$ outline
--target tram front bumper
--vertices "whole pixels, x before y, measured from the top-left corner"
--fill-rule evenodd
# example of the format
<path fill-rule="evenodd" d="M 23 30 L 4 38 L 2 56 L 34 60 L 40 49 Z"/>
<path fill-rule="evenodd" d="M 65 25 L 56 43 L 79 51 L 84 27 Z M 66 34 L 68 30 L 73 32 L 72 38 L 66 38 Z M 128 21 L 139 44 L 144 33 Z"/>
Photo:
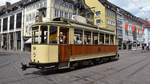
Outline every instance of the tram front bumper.
<path fill-rule="evenodd" d="M 24 71 L 29 68 L 36 68 L 38 66 L 34 65 L 33 65 L 29 63 L 28 65 L 26 64 L 21 63 L 21 69 Z"/>

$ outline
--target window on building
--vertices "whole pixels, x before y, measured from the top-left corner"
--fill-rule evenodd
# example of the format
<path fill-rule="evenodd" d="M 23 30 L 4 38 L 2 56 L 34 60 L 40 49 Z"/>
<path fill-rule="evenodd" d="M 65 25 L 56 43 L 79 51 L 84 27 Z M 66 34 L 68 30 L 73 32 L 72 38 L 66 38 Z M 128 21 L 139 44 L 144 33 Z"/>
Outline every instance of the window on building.
<path fill-rule="evenodd" d="M 45 0 L 43 3 L 42 1 L 42 6 L 45 7 L 46 7 Z"/>
<path fill-rule="evenodd" d="M 60 17 L 63 17 L 63 11 L 60 11 Z"/>
<path fill-rule="evenodd" d="M 40 8 L 44 7 L 43 6 L 42 3 L 39 3 Z"/>
<path fill-rule="evenodd" d="M 58 17 L 59 15 L 59 10 L 57 9 L 55 9 L 55 17 Z"/>
<path fill-rule="evenodd" d="M 100 16 L 101 12 L 100 11 L 96 11 L 95 15 L 96 13 L 96 16 Z"/>
<path fill-rule="evenodd" d="M 22 18 L 22 13 L 18 13 L 17 15 L 16 22 L 16 28 L 21 28 Z"/>
<path fill-rule="evenodd" d="M 128 35 L 128 31 L 125 31 L 125 35 L 129 36 Z"/>
<path fill-rule="evenodd" d="M 40 3 L 38 3 L 38 8 L 40 8 Z"/>
<path fill-rule="evenodd" d="M 96 21 L 96 24 L 100 24 L 101 22 L 100 18 L 99 20 L 98 18 Z"/>
<path fill-rule="evenodd" d="M 64 2 L 63 7 L 67 7 L 67 2 Z"/>
<path fill-rule="evenodd" d="M 7 28 L 8 18 L 4 18 L 3 21 L 3 31 L 7 31 Z"/>
<path fill-rule="evenodd" d="M 42 17 L 46 17 L 46 8 L 41 8 L 40 7 L 39 12 Z"/>
<path fill-rule="evenodd" d="M 65 18 L 68 18 L 68 14 L 69 13 L 65 12 Z"/>
<path fill-rule="evenodd" d="M 20 31 L 16 33 L 17 35 L 16 39 L 20 41 L 21 39 L 21 32 Z"/>
<path fill-rule="evenodd" d="M 1 18 L 0 20 L 0 33 L 1 31 Z"/>
<path fill-rule="evenodd" d="M 13 29 L 14 29 L 14 15 L 10 16 L 10 30 Z"/>
<path fill-rule="evenodd" d="M 32 21 L 31 20 L 32 17 L 30 13 L 28 16 L 28 21 Z"/>
<path fill-rule="evenodd" d="M 74 14 L 70 13 L 69 14 L 69 19 L 73 17 L 71 16 Z"/>

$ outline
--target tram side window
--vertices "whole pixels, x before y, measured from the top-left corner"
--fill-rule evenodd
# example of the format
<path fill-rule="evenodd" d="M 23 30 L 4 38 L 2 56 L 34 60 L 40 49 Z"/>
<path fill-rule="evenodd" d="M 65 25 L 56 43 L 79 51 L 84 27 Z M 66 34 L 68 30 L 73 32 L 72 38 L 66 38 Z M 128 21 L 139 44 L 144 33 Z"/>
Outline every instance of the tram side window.
<path fill-rule="evenodd" d="M 32 32 L 32 42 L 33 44 L 37 44 L 38 42 L 38 34 L 39 36 L 38 26 L 36 27 L 31 28 L 33 29 Z"/>
<path fill-rule="evenodd" d="M 106 36 L 105 40 L 105 44 L 109 44 L 109 34 L 106 34 L 105 38 Z"/>
<path fill-rule="evenodd" d="M 47 26 L 41 26 L 40 31 L 41 29 L 40 33 L 41 31 L 40 35 L 40 39 L 39 39 L 41 44 L 43 44 L 47 43 L 47 39 L 48 31 L 47 32 L 48 28 Z"/>
<path fill-rule="evenodd" d="M 57 44 L 57 27 L 55 26 L 50 26 L 49 39 L 49 43 L 52 44 Z"/>
<path fill-rule="evenodd" d="M 91 44 L 91 32 L 87 31 L 85 31 L 84 38 L 84 44 Z"/>
<path fill-rule="evenodd" d="M 83 40 L 82 42 L 83 34 L 82 30 L 76 29 L 75 28 L 74 35 L 74 43 L 77 44 L 82 44 Z"/>
<path fill-rule="evenodd" d="M 98 44 L 98 33 L 93 33 L 93 44 Z"/>
<path fill-rule="evenodd" d="M 110 44 L 114 44 L 114 36 L 112 34 L 110 37 Z"/>
<path fill-rule="evenodd" d="M 100 39 L 99 40 L 100 44 L 104 44 L 104 34 L 100 34 L 100 38 L 99 36 Z"/>

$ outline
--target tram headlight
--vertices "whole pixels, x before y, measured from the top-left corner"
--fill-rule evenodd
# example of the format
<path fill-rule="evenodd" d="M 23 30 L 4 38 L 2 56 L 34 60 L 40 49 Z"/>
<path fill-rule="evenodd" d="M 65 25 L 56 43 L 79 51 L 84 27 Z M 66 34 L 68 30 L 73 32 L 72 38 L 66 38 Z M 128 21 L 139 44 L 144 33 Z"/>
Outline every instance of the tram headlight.
<path fill-rule="evenodd" d="M 34 51 L 33 53 L 33 57 L 36 57 L 36 53 Z"/>

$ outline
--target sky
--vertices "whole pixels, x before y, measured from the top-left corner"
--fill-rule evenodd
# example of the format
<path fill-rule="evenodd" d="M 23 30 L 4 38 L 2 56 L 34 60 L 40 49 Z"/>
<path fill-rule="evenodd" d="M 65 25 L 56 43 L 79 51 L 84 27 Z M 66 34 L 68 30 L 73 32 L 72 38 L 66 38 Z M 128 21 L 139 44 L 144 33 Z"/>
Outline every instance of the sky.
<path fill-rule="evenodd" d="M 150 0 L 107 0 L 118 6 L 128 11 L 134 15 L 138 17 L 140 17 L 144 19 L 150 19 L 150 5 L 149 7 L 150 3 Z M 0 0 L 0 5 L 5 4 L 6 1 L 12 2 L 13 3 L 17 1 L 20 1 L 18 0 Z"/>
<path fill-rule="evenodd" d="M 107 0 L 118 6 L 126 10 L 134 15 L 138 17 L 140 17 L 144 19 L 150 19 L 150 0 Z"/>

